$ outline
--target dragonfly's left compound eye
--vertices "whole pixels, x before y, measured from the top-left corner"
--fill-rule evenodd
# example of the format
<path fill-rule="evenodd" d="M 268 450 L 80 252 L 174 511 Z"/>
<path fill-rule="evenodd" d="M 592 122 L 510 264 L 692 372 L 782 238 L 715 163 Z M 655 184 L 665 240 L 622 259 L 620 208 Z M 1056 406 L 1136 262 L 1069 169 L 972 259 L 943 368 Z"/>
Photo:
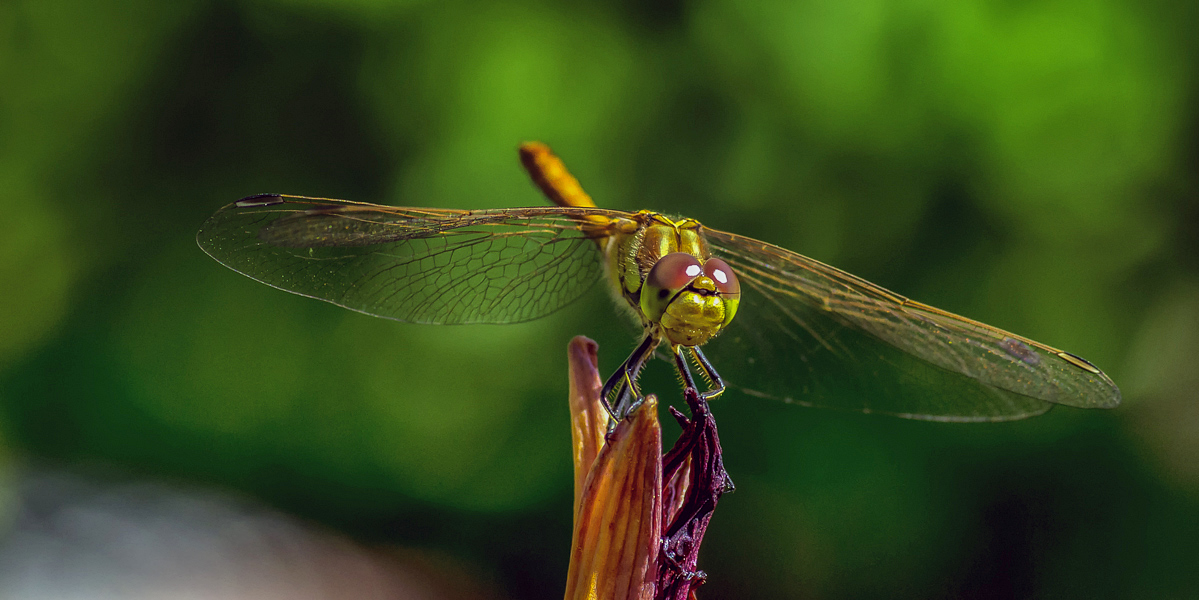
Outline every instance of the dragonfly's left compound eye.
<path fill-rule="evenodd" d="M 703 267 L 697 258 L 687 253 L 676 252 L 665 255 L 657 261 L 648 274 L 642 287 L 640 302 L 644 314 L 653 321 L 658 320 L 676 294 L 705 272 Z"/>

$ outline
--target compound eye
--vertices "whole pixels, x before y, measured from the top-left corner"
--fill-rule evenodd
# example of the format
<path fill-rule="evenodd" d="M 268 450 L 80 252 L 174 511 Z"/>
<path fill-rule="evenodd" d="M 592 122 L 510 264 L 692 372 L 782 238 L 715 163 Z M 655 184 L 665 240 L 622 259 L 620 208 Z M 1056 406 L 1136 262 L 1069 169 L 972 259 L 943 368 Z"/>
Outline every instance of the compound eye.
<path fill-rule="evenodd" d="M 717 289 L 722 295 L 730 295 L 735 296 L 740 294 L 740 287 L 739 282 L 731 267 L 724 261 L 718 258 L 711 258 L 704 264 L 703 273 L 714 281 Z"/>
<path fill-rule="evenodd" d="M 669 290 L 672 294 L 685 287 L 697 277 L 703 274 L 703 268 L 698 259 L 688 253 L 676 252 L 664 256 L 656 263 L 647 276 L 646 284 L 657 290 Z"/>
<path fill-rule="evenodd" d="M 703 274 L 703 268 L 698 259 L 687 253 L 677 252 L 662 256 L 651 269 L 642 287 L 640 305 L 643 313 L 649 320 L 656 322 L 660 319 L 667 307 L 677 294 L 695 279 Z"/>

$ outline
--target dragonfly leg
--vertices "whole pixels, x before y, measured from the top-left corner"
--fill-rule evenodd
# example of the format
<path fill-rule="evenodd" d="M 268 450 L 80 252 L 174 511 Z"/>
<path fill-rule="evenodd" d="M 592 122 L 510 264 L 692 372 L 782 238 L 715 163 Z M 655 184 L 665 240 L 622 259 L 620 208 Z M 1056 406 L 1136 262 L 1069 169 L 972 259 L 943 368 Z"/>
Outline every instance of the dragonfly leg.
<path fill-rule="evenodd" d="M 601 391 L 601 398 L 614 423 L 630 412 L 638 404 L 635 382 L 639 372 L 657 344 L 658 340 L 652 333 L 648 333 L 642 341 L 616 372 L 606 381 Z M 608 398 L 616 391 L 613 403 L 609 405 Z"/>
<path fill-rule="evenodd" d="M 684 347 L 675 345 L 672 352 L 676 365 L 676 367 L 683 381 L 685 388 L 696 389 L 695 383 L 685 358 L 682 353 Z"/>
<path fill-rule="evenodd" d="M 696 362 L 704 372 L 710 384 L 710 389 L 699 396 L 706 401 L 720 396 L 725 391 L 726 387 L 723 380 L 697 345 L 688 348 Z"/>

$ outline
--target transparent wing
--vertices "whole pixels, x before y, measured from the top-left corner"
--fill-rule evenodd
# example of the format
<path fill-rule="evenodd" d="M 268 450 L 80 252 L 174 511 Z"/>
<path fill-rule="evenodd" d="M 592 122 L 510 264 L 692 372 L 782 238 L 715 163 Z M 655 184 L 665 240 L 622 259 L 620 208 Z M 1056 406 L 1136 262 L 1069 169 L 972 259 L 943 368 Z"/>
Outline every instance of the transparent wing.
<path fill-rule="evenodd" d="M 958 421 L 991 421 L 1016 419 L 1043 413 L 1056 404 L 1090 408 L 1118 406 L 1121 397 L 1118 387 L 1097 368 L 1079 357 L 974 321 L 914 302 L 842 271 L 787 250 L 741 236 L 704 229 L 714 253 L 731 264 L 742 282 L 742 304 L 727 331 L 704 347 L 726 379 L 751 394 L 802 404 L 884 413 L 915 419 Z"/>
<path fill-rule="evenodd" d="M 602 279 L 602 257 L 594 238 L 604 233 L 594 223 L 626 214 L 598 209 L 542 208 L 472 211 L 392 207 L 326 199 L 270 195 L 248 198 L 224 207 L 206 222 L 196 237 L 201 248 L 217 261 L 260 282 L 304 296 L 320 299 L 360 312 L 407 322 L 445 324 L 522 322 L 544 316 L 568 304 Z M 590 214 L 591 226 L 580 224 Z"/>

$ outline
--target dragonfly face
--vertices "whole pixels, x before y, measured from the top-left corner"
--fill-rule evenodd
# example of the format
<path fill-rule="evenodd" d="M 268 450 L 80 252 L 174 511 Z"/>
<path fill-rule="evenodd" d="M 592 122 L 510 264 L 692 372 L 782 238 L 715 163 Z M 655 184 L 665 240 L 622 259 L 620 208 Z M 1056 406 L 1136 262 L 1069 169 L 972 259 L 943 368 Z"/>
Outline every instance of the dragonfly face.
<path fill-rule="evenodd" d="M 739 301 L 740 289 L 735 275 L 727 263 L 717 258 L 710 258 L 703 264 L 691 254 L 676 252 L 665 256 L 659 260 L 646 276 L 639 301 L 642 314 L 652 322 L 660 323 L 667 339 L 674 345 L 693 346 L 702 345 L 732 321 Z"/>
<path fill-rule="evenodd" d="M 539 318 L 565 306 L 605 278 L 636 314 L 647 331 L 640 344 L 604 388 L 617 393 L 617 410 L 632 395 L 639 370 L 663 340 L 670 345 L 683 381 L 690 383 L 685 351 L 713 385 L 708 397 L 723 390 L 722 380 L 700 349 L 702 344 L 745 394 L 796 403 L 943 421 L 1000 421 L 1040 414 L 1057 404 L 1086 408 L 1112 408 L 1120 403 L 1120 390 L 1100 369 L 1075 355 L 906 298 L 830 266 L 771 244 L 706 227 L 692 219 L 674 220 L 650 211 L 630 212 L 597 208 L 544 145 L 523 145 L 521 157 L 537 183 L 558 206 L 472 211 L 395 207 L 298 196 L 260 195 L 229 204 L 208 220 L 196 237 L 202 249 L 224 265 L 269 285 L 368 314 L 419 324 L 512 323 Z"/>

